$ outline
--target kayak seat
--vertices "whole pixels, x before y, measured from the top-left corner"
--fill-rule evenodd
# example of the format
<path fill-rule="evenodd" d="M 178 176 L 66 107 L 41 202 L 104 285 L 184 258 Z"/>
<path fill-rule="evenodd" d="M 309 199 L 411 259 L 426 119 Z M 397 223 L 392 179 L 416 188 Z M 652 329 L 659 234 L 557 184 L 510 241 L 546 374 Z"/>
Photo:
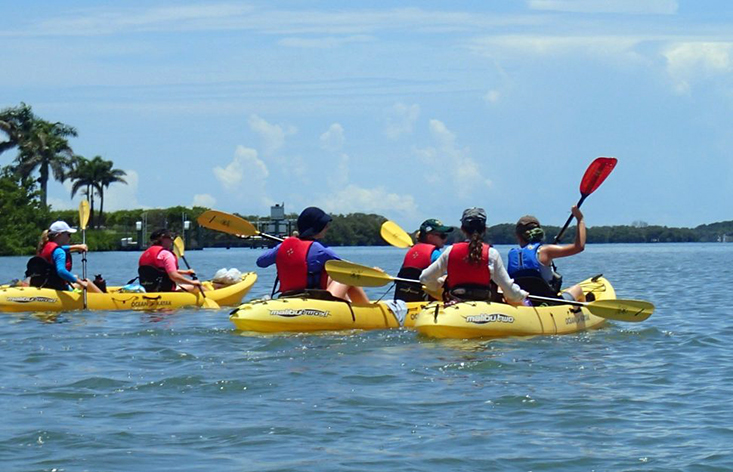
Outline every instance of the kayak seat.
<path fill-rule="evenodd" d="M 451 288 L 443 294 L 448 300 L 456 300 L 461 302 L 466 301 L 493 301 L 492 292 L 491 288 L 482 285 L 464 284 Z"/>
<path fill-rule="evenodd" d="M 558 303 L 543 301 L 542 304 L 550 306 L 563 304 L 565 302 L 559 294 L 549 284 L 549 283 L 540 277 L 530 276 L 524 277 L 520 276 L 514 278 L 514 282 L 531 295 L 558 299 Z"/>
<path fill-rule="evenodd" d="M 138 268 L 138 271 L 140 284 L 148 293 L 155 292 L 170 292 L 175 291 L 176 284 L 171 280 L 166 272 L 153 266 L 143 265 Z"/>
<path fill-rule="evenodd" d="M 29 284 L 34 287 L 43 288 L 48 288 L 56 290 L 68 290 L 68 283 L 57 275 L 56 271 L 53 265 L 48 262 L 40 256 L 34 256 L 28 261 L 25 276 L 30 279 Z"/>
<path fill-rule="evenodd" d="M 307 298 L 330 301 L 344 301 L 343 299 L 333 296 L 328 290 L 320 289 L 304 289 L 302 290 L 294 290 L 281 293 L 278 298 Z"/>
<path fill-rule="evenodd" d="M 401 300 L 407 302 L 415 302 L 431 300 L 431 297 L 422 290 L 422 286 L 420 284 L 397 281 L 395 287 L 394 300 Z M 412 267 L 402 267 L 396 277 L 417 280 L 420 276 L 422 271 L 420 269 Z"/>

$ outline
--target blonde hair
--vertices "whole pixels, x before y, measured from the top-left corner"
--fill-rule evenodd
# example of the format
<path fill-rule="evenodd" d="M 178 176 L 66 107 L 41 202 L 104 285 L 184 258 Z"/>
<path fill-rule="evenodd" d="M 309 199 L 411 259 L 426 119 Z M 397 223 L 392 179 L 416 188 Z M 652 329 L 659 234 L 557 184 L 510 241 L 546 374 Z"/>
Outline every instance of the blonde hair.
<path fill-rule="evenodd" d="M 46 243 L 48 243 L 50 239 L 49 230 L 44 230 L 40 238 L 37 249 L 37 255 L 40 255 Z"/>

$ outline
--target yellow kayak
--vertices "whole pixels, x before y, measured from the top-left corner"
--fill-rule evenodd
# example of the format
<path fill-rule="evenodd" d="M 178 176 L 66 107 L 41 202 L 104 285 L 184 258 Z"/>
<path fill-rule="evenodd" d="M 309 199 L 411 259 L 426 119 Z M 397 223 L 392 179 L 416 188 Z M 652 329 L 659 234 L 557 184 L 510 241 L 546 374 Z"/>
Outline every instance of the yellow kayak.
<path fill-rule="evenodd" d="M 364 305 L 354 304 L 344 301 L 325 300 L 303 297 L 256 300 L 243 304 L 230 314 L 230 319 L 239 330 L 271 333 L 276 332 L 303 332 L 349 330 L 356 329 L 366 330 L 396 328 L 400 327 L 402 319 L 414 317 L 428 302 L 399 302 L 385 301 L 375 302 Z"/>
<path fill-rule="evenodd" d="M 446 307 L 441 303 L 433 303 L 427 306 L 416 315 L 414 326 L 419 333 L 436 338 L 456 338 L 460 339 L 484 337 L 488 338 L 512 336 L 566 334 L 599 327 L 607 320 L 592 314 L 587 308 L 568 305 L 541 306 L 533 307 L 520 306 L 516 307 L 502 303 L 480 302 L 462 302 Z M 596 300 L 611 300 L 616 298 L 615 290 L 605 278 L 599 276 L 580 282 L 585 294 L 592 293 Z"/>
<path fill-rule="evenodd" d="M 88 310 L 147 310 L 172 309 L 190 306 L 203 306 L 204 300 L 200 292 L 173 292 L 143 293 L 121 292 L 119 287 L 108 287 L 108 293 L 87 293 Z M 0 312 L 64 311 L 83 310 L 83 293 L 75 291 L 59 291 L 51 289 L 31 287 L 2 287 L 0 291 Z M 241 281 L 235 284 L 206 292 L 206 297 L 223 306 L 236 306 L 249 291 L 257 279 L 256 272 L 242 273 Z"/>

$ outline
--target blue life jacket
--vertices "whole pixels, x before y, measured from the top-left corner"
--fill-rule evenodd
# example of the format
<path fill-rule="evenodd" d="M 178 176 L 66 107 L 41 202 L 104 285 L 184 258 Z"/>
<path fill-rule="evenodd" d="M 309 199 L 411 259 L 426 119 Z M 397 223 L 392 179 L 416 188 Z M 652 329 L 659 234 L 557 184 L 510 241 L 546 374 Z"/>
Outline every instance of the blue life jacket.
<path fill-rule="evenodd" d="M 538 259 L 537 254 L 543 243 L 531 243 L 519 248 L 513 248 L 509 250 L 507 270 L 509 276 L 514 279 L 538 278 L 545 282 L 548 287 L 555 293 L 559 292 L 562 282 L 562 277 L 555 273 L 551 267 L 542 265 Z M 533 290 L 525 288 L 521 282 L 517 281 L 520 286 L 534 294 L 538 294 Z"/>

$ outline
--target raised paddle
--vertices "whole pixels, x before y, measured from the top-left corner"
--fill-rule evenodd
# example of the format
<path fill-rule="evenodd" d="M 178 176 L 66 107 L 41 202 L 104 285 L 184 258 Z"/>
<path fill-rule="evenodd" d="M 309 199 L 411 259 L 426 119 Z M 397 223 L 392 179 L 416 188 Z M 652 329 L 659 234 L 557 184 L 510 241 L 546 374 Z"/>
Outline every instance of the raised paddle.
<path fill-rule="evenodd" d="M 654 312 L 654 305 L 648 302 L 636 300 L 612 299 L 589 302 L 580 302 L 533 296 L 531 294 L 528 298 L 541 301 L 548 301 L 587 308 L 591 313 L 597 316 L 618 321 L 633 322 L 645 321 Z M 420 284 L 418 280 L 393 277 L 379 270 L 342 260 L 329 260 L 325 265 L 327 272 L 332 279 L 345 284 L 354 286 L 371 287 L 383 286 L 395 281 L 399 281 L 411 283 Z"/>
<path fill-rule="evenodd" d="M 576 206 L 579 208 L 588 196 L 594 192 L 604 181 L 616 166 L 617 159 L 612 157 L 598 157 L 588 166 L 580 184 L 580 189 L 581 197 Z M 554 244 L 558 243 L 573 219 L 573 215 L 571 214 L 565 224 L 555 238 L 553 242 Z"/>
<path fill-rule="evenodd" d="M 78 210 L 79 212 L 79 223 L 82 234 L 82 244 L 86 245 L 86 229 L 90 216 L 90 211 L 89 202 L 85 199 L 80 202 Z M 86 286 L 87 280 L 87 253 L 85 250 L 82 254 L 82 277 L 86 283 L 83 287 L 83 308 L 86 309 L 88 305 L 87 298 L 87 290 Z"/>
<path fill-rule="evenodd" d="M 198 224 L 209 229 L 216 231 L 234 235 L 240 237 L 245 237 L 258 236 L 275 241 L 282 242 L 284 239 L 275 236 L 260 232 L 248 221 L 238 216 L 215 210 L 207 210 L 197 218 Z"/>
<path fill-rule="evenodd" d="M 185 246 L 184 242 L 180 236 L 177 236 L 174 241 L 174 253 L 181 258 L 184 262 L 188 270 L 192 269 L 191 268 L 185 257 Z M 205 293 L 202 287 L 198 287 L 203 298 L 203 307 L 211 309 L 219 309 L 220 307 L 217 302 L 216 302 L 210 298 L 206 297 Z M 195 273 L 191 275 L 194 280 L 198 280 Z"/>
<path fill-rule="evenodd" d="M 380 234 L 385 241 L 394 247 L 403 248 L 412 247 L 414 244 L 412 239 L 409 234 L 393 221 L 388 220 L 381 225 Z"/>

